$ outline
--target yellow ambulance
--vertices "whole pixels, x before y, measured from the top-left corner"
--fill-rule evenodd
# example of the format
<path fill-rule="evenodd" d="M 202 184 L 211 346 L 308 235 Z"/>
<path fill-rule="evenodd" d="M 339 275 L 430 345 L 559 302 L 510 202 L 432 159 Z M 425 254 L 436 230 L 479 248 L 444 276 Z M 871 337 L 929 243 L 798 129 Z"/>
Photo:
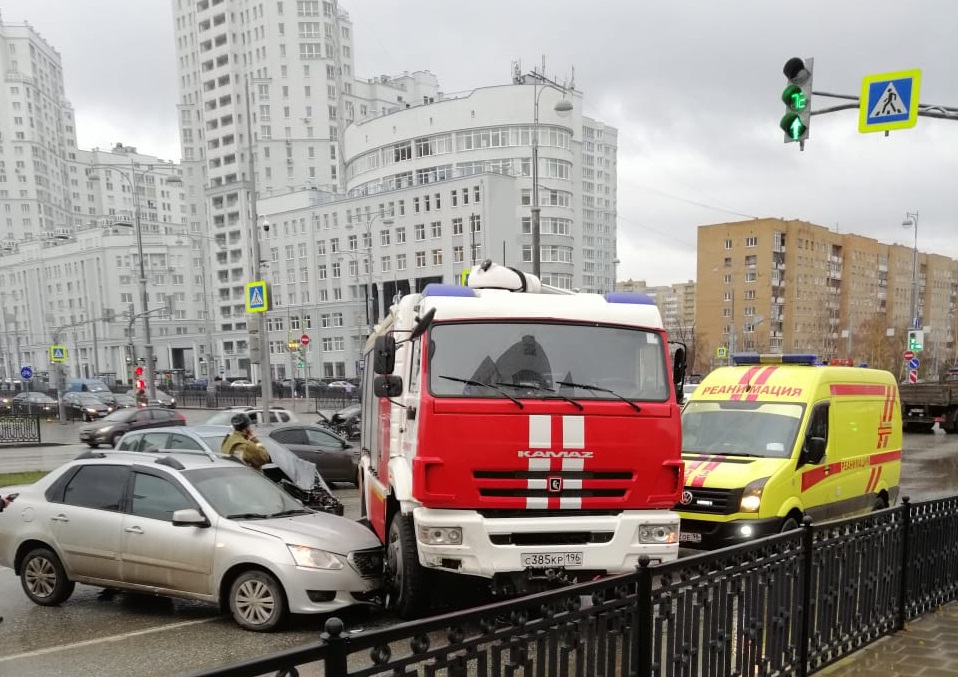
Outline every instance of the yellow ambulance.
<path fill-rule="evenodd" d="M 846 366 L 818 366 L 815 355 L 771 355 L 745 354 L 733 356 L 734 366 L 717 368 L 704 378 L 683 409 L 683 458 L 686 468 L 683 495 L 676 509 L 682 516 L 680 542 L 685 547 L 713 549 L 793 529 L 806 514 L 816 521 L 861 514 L 893 505 L 898 498 L 902 451 L 902 419 L 896 379 L 887 371 Z"/>

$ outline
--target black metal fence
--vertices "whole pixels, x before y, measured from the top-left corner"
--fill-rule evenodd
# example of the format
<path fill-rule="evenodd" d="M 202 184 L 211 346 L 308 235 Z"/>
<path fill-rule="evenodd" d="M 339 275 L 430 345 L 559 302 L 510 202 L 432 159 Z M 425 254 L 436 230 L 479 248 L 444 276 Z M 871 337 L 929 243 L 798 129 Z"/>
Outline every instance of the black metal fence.
<path fill-rule="evenodd" d="M 298 675 L 303 665 L 328 676 L 443 675 L 450 677 L 516 675 L 723 677 L 730 675 L 810 675 L 887 634 L 900 630 L 906 621 L 958 597 L 958 496 L 911 505 L 905 498 L 900 506 L 858 518 L 814 525 L 744 545 L 654 566 L 642 565 L 634 573 L 372 631 L 350 634 L 338 618 L 327 619 L 321 643 L 201 673 L 196 677 Z"/>
<path fill-rule="evenodd" d="M 36 416 L 28 416 L 7 413 L 0 415 L 0 445 L 5 445 L 41 444 L 41 425 L 40 418 Z"/>

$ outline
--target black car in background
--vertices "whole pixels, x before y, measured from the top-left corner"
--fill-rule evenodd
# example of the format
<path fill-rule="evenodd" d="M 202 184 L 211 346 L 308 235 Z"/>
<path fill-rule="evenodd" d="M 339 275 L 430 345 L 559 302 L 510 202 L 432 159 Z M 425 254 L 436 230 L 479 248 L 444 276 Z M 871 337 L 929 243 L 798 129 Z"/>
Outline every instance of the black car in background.
<path fill-rule="evenodd" d="M 137 402 L 133 396 L 122 393 L 114 393 L 99 393 L 97 395 L 107 407 L 110 413 L 119 409 L 137 408 Z"/>
<path fill-rule="evenodd" d="M 56 418 L 59 414 L 57 401 L 44 393 L 34 391 L 32 392 L 22 392 L 17 394 L 11 401 L 11 412 L 15 414 Z"/>
<path fill-rule="evenodd" d="M 114 447 L 126 432 L 139 429 L 172 426 L 186 426 L 186 418 L 180 413 L 166 408 L 154 406 L 148 406 L 141 408 L 123 409 L 113 412 L 101 420 L 85 425 L 80 430 L 79 436 L 81 442 L 88 444 L 91 448 L 95 448 L 102 444 L 108 444 Z"/>
<path fill-rule="evenodd" d="M 75 420 L 81 419 L 85 421 L 92 421 L 98 418 L 107 416 L 110 412 L 109 408 L 100 398 L 89 392 L 67 392 L 62 395 L 66 413 L 68 419 Z"/>
<path fill-rule="evenodd" d="M 358 483 L 358 469 L 360 450 L 338 435 L 321 426 L 301 423 L 290 423 L 269 427 L 267 435 L 287 448 L 300 458 L 313 464 L 327 482 L 341 482 Z"/>

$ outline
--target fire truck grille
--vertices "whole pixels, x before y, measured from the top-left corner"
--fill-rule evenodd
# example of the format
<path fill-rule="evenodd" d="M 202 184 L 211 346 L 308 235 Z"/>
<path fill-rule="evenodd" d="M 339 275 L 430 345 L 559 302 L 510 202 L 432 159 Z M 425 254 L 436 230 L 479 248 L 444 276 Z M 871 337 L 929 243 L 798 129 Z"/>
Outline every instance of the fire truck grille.
<path fill-rule="evenodd" d="M 481 497 L 490 498 L 579 498 L 601 498 L 620 499 L 624 498 L 633 478 L 633 473 L 626 471 L 581 471 L 539 470 L 493 471 L 477 470 L 472 474 L 479 484 L 477 491 Z M 562 484 L 560 489 L 550 491 L 546 484 L 556 478 L 561 478 Z M 522 482 L 526 486 L 515 486 Z"/>
<path fill-rule="evenodd" d="M 738 512 L 742 493 L 741 489 L 730 490 L 726 489 L 713 489 L 696 487 L 692 488 L 686 487 L 683 494 L 683 498 L 691 495 L 691 500 L 681 501 L 675 505 L 675 510 L 688 513 L 731 514 Z"/>
<path fill-rule="evenodd" d="M 610 543 L 615 533 L 611 532 L 557 532 L 523 533 L 489 534 L 490 541 L 496 545 L 534 546 L 555 545 L 561 546 Z"/>

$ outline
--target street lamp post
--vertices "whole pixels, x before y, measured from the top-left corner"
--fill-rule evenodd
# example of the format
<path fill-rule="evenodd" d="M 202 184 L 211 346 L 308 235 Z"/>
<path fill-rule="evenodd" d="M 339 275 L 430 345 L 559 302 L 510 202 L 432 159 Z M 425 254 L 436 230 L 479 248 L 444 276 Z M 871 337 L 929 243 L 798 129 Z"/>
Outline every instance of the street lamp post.
<path fill-rule="evenodd" d="M 547 79 L 543 75 L 533 72 L 534 114 L 532 140 L 532 206 L 531 210 L 533 274 L 537 277 L 541 277 L 541 229 L 540 220 L 541 212 L 539 196 L 539 100 L 543 92 L 550 88 L 559 91 L 565 97 L 566 89 Z M 554 107 L 555 112 L 567 112 L 573 109 L 572 102 L 563 97 Z"/>
<path fill-rule="evenodd" d="M 145 345 L 145 369 L 147 393 L 150 402 L 156 399 L 154 357 L 149 316 L 149 299 L 145 265 L 139 199 L 137 187 L 137 170 L 141 165 L 131 160 L 129 177 L 125 172 L 126 167 L 122 165 L 104 164 L 92 164 L 91 168 L 116 169 L 129 183 L 133 198 L 134 223 L 139 269 L 138 283 L 140 288 Z M 142 165 L 143 171 L 139 175 L 143 176 L 160 167 L 169 168 L 167 165 L 153 164 Z M 166 184 L 171 185 L 182 185 L 182 180 L 176 174 L 171 174 L 166 177 Z M 100 180 L 99 175 L 93 174 L 87 178 L 94 181 Z"/>
<path fill-rule="evenodd" d="M 208 406 L 215 407 L 215 370 L 214 347 L 212 314 L 210 306 L 210 300 L 207 281 L 209 264 L 209 251 L 205 241 L 215 239 L 186 231 L 182 231 L 181 235 L 191 241 L 200 240 L 200 253 L 202 261 L 202 269 L 203 310 L 205 317 L 207 375 L 207 384 L 206 389 Z"/>
<path fill-rule="evenodd" d="M 619 258 L 614 258 L 612 262 L 613 268 L 612 282 L 610 291 L 615 291 L 617 283 L 617 270 L 618 266 L 621 262 Z"/>
<path fill-rule="evenodd" d="M 386 216 L 383 211 L 374 215 L 367 220 L 364 233 L 370 245 L 362 250 L 367 260 L 366 273 L 366 279 L 364 295 L 365 315 L 368 334 L 372 333 L 374 325 L 374 315 L 372 307 L 373 297 L 372 293 L 373 283 L 373 242 L 372 227 L 378 218 L 382 226 L 393 226 L 394 220 L 391 216 Z M 357 376 L 359 376 L 359 366 L 362 361 L 362 333 L 358 331 L 357 341 L 358 343 Z M 354 252 L 345 252 L 345 254 L 357 261 L 357 279 L 359 275 L 359 255 Z"/>
<path fill-rule="evenodd" d="M 911 288 L 911 299 L 912 327 L 919 328 L 921 324 L 918 311 L 917 272 L 917 246 L 918 224 L 918 212 L 906 212 L 906 219 L 902 222 L 902 226 L 906 228 L 914 228 L 913 265 Z"/>

